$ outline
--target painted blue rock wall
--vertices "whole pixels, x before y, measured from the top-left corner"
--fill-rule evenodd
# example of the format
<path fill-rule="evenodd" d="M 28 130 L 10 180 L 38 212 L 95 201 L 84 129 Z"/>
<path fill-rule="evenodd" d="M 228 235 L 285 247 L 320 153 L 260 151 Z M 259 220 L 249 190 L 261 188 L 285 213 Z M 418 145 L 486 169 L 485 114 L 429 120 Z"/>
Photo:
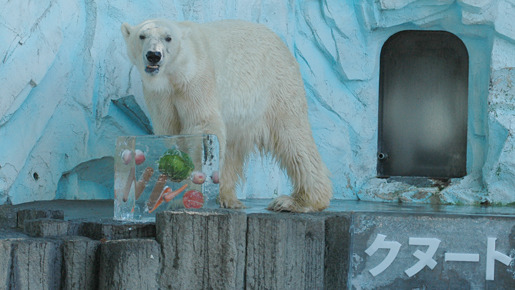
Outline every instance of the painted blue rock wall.
<path fill-rule="evenodd" d="M 136 24 L 147 18 L 162 17 L 171 19 L 204 22 L 222 19 L 237 18 L 265 24 L 281 36 L 299 61 L 307 92 L 310 119 L 318 147 L 332 174 L 335 198 L 386 201 L 460 203 L 492 202 L 497 203 L 515 203 L 515 118 L 514 88 L 515 72 L 515 2 L 508 0 L 441 0 L 435 1 L 413 0 L 327 0 L 321 1 L 227 0 L 223 1 L 165 0 L 132 1 L 112 0 L 71 1 L 65 0 L 35 1 L 2 1 L 0 12 L 0 203 L 20 203 L 36 200 L 113 198 L 113 158 L 115 138 L 120 135 L 144 135 L 149 130 L 140 117 L 135 118 L 116 105 L 116 100 L 133 95 L 137 104 L 145 109 L 138 72 L 129 64 L 120 30 L 121 22 Z M 443 30 L 455 33 L 465 44 L 470 56 L 467 177 L 452 180 L 449 186 L 443 189 L 435 186 L 418 187 L 402 182 L 376 178 L 376 164 L 378 125 L 379 57 L 383 43 L 396 32 L 410 30 Z M 239 186 L 239 198 L 266 198 L 289 193 L 291 187 L 286 176 L 271 159 L 253 156 L 248 164 L 246 184 Z"/>

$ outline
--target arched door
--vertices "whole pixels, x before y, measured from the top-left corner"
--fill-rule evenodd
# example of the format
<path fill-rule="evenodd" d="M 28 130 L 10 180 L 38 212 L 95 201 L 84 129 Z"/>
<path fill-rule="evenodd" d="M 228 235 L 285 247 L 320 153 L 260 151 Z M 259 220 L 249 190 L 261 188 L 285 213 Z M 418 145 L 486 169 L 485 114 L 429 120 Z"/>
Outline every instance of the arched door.
<path fill-rule="evenodd" d="M 383 177 L 392 176 L 417 176 L 443 178 L 462 177 L 466 174 L 468 91 L 468 55 L 466 47 L 460 39 L 451 33 L 440 31 L 402 31 L 390 37 L 384 45 L 381 52 L 380 69 L 378 160 L 378 175 Z"/>

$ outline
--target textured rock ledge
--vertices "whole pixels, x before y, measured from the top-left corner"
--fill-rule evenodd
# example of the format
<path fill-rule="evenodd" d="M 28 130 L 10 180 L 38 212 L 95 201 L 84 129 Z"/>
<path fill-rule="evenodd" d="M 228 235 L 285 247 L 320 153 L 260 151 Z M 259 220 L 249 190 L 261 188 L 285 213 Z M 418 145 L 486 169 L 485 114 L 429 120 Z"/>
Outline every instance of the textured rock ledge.
<path fill-rule="evenodd" d="M 5 222 L 0 230 L 0 288 L 52 289 L 297 289 L 396 288 L 489 287 L 499 289 L 515 287 L 515 214 L 481 214 L 469 215 L 444 212 L 392 212 L 370 209 L 363 211 L 331 211 L 315 214 L 299 214 L 208 209 L 159 212 L 155 223 L 124 223 L 106 219 L 94 221 L 77 219 L 67 220 L 61 212 L 37 209 L 23 211 L 23 215 L 0 210 L 0 219 Z M 409 278 L 404 271 L 418 261 L 412 254 L 417 249 L 406 241 L 413 236 L 442 241 L 432 257 L 438 265 L 433 269 L 423 268 L 415 275 Z M 382 235 L 386 235 L 386 242 L 396 242 L 402 245 L 397 258 L 382 275 L 372 276 L 369 271 L 384 259 L 388 251 L 367 256 L 366 251 Z M 491 259 L 486 240 L 496 238 L 494 251 L 510 260 L 505 266 L 501 260 L 495 260 L 494 280 L 485 278 L 486 259 Z M 477 263 L 456 263 L 444 262 L 444 253 L 460 251 L 476 252 L 480 259 Z M 12 218 L 24 216 L 13 223 Z M 424 247 L 420 247 L 420 251 L 429 251 Z"/>

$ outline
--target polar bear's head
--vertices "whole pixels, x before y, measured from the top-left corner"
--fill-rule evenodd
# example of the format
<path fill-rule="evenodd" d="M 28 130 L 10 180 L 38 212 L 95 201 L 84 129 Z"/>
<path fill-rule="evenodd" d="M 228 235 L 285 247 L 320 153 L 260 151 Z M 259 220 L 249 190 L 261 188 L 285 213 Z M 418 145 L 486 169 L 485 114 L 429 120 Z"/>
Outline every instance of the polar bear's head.
<path fill-rule="evenodd" d="M 164 20 L 147 20 L 136 26 L 132 26 L 126 23 L 122 23 L 121 30 L 127 46 L 127 52 L 132 63 L 139 69 L 141 74 L 145 73 L 152 76 L 157 74 L 167 66 L 171 64 L 180 51 L 180 40 L 182 36 L 182 31 L 171 22 Z"/>

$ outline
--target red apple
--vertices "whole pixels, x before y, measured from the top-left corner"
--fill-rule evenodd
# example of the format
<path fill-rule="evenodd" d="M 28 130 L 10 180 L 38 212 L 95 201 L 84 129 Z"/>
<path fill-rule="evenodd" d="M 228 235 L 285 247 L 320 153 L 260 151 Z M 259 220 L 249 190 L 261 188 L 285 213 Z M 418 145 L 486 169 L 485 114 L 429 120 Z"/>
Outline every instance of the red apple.
<path fill-rule="evenodd" d="M 138 165 L 142 164 L 145 160 L 146 159 L 145 155 L 141 150 L 137 149 L 135 151 L 135 161 L 136 165 Z"/>
<path fill-rule="evenodd" d="M 214 184 L 218 184 L 219 182 L 219 173 L 220 172 L 217 171 L 213 172 L 213 173 L 211 177 L 212 181 Z"/>
<path fill-rule="evenodd" d="M 198 184 L 203 184 L 205 182 L 206 178 L 206 174 L 202 172 L 198 171 L 194 171 L 193 173 L 192 171 L 191 179 L 193 183 Z"/>

